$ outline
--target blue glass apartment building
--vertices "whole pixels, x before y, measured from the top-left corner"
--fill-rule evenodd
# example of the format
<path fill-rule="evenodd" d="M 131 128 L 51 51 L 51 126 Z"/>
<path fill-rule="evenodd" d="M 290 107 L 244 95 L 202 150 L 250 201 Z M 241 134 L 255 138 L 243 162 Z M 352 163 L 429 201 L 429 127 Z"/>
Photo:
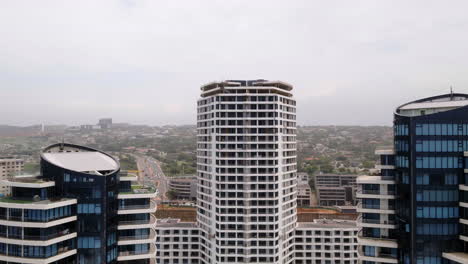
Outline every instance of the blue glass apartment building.
<path fill-rule="evenodd" d="M 467 162 L 468 148 L 468 94 L 449 94 L 422 99 L 398 107 L 394 115 L 394 150 L 382 155 L 381 166 L 389 170 L 381 170 L 381 174 L 386 173 L 395 191 L 392 213 L 394 213 L 392 232 L 387 239 L 393 243 L 391 248 L 379 248 L 374 251 L 369 249 L 370 245 L 362 244 L 360 252 L 362 263 L 369 264 L 382 263 L 427 264 L 468 263 L 467 245 L 468 237 L 465 237 L 468 221 L 468 207 L 466 201 L 468 186 Z M 382 254 L 383 258 L 372 258 L 371 254 L 377 257 L 382 250 L 389 250 L 390 255 Z M 362 204 L 371 203 L 366 199 L 361 199 Z M 369 216 L 361 212 L 361 220 Z M 361 239 L 366 239 L 366 234 L 361 233 Z"/>
<path fill-rule="evenodd" d="M 157 195 L 154 189 L 138 185 L 132 185 L 132 181 L 136 181 L 137 177 L 120 172 L 119 162 L 106 153 L 82 146 L 67 144 L 57 144 L 45 148 L 41 154 L 41 176 L 30 177 L 13 177 L 1 183 L 11 187 L 11 196 L 0 199 L 0 263 L 77 263 L 81 264 L 120 263 L 147 264 L 155 258 L 155 228 L 156 220 L 152 214 L 156 209 L 156 205 L 150 200 Z"/>

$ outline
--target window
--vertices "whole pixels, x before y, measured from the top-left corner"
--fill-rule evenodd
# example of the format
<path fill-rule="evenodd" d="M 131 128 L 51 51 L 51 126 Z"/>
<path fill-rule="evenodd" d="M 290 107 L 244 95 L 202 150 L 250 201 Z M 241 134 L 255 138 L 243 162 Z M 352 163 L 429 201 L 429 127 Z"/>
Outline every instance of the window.
<path fill-rule="evenodd" d="M 458 207 L 434 207 L 418 206 L 416 212 L 416 217 L 419 218 L 437 218 L 441 219 L 450 218 L 458 218 L 459 213 L 458 212 Z"/>
<path fill-rule="evenodd" d="M 459 158 L 457 157 L 416 157 L 416 168 L 429 168 L 433 169 L 438 168 L 460 168 L 464 165 L 459 163 Z"/>
<path fill-rule="evenodd" d="M 395 125 L 394 130 L 395 135 L 398 136 L 407 136 L 409 132 L 408 129 L 408 125 L 406 124 L 402 124 L 398 125 Z"/>
<path fill-rule="evenodd" d="M 101 246 L 101 242 L 99 237 L 79 237 L 78 240 L 78 248 L 100 248 Z"/>
<path fill-rule="evenodd" d="M 78 214 L 101 214 L 101 205 L 99 204 L 78 204 Z"/>

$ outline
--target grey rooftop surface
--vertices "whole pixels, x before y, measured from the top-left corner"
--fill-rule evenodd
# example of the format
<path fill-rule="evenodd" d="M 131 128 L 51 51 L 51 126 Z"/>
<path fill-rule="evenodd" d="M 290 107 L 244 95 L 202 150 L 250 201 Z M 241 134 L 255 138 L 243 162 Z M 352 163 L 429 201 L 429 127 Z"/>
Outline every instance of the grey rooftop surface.
<path fill-rule="evenodd" d="M 298 227 L 299 229 L 310 228 L 356 228 L 356 221 L 340 220 L 321 219 L 317 219 L 313 221 L 315 222 L 300 222 L 298 223 Z"/>
<path fill-rule="evenodd" d="M 158 219 L 157 221 L 157 225 L 155 226 L 162 228 L 170 228 L 174 227 L 189 228 L 196 228 L 197 226 L 195 222 L 180 222 L 180 219 L 168 218 L 164 218 L 166 219 Z"/>
<path fill-rule="evenodd" d="M 96 151 L 86 151 L 82 152 L 64 152 L 42 153 L 47 160 L 55 165 L 71 170 L 80 172 L 101 171 L 112 171 L 118 169 L 118 165 L 116 161 L 111 158 L 103 153 Z"/>
<path fill-rule="evenodd" d="M 468 105 L 468 100 L 463 100 L 443 101 L 423 102 L 417 102 L 408 104 L 401 107 L 400 110 L 414 110 L 421 109 L 442 108 L 451 108 L 462 107 Z"/>

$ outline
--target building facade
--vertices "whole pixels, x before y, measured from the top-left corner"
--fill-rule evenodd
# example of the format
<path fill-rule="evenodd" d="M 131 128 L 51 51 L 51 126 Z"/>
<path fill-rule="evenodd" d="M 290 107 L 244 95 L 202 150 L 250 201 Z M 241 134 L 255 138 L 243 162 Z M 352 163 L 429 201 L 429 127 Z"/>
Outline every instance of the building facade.
<path fill-rule="evenodd" d="M 24 161 L 21 159 L 13 157 L 0 157 L 0 180 L 5 180 L 9 177 L 19 173 L 23 170 L 24 165 Z M 6 196 L 4 195 L 9 195 L 10 188 L 8 186 L 0 184 L 0 194 Z"/>
<path fill-rule="evenodd" d="M 173 191 L 175 195 L 175 199 L 180 200 L 196 200 L 197 190 L 197 177 L 195 176 L 181 176 L 177 177 L 171 177 L 169 180 L 169 190 Z"/>
<path fill-rule="evenodd" d="M 414 101 L 398 107 L 394 115 L 394 152 L 381 153 L 381 176 L 359 178 L 362 189 L 359 195 L 362 199 L 361 205 L 362 221 L 379 221 L 378 228 L 359 233 L 365 238 L 359 237 L 360 249 L 360 258 L 366 263 L 442 264 L 451 263 L 468 263 L 468 251 L 466 233 L 466 203 L 467 165 L 465 154 L 468 149 L 468 94 L 448 94 Z M 369 236 L 381 239 L 378 244 L 362 243 Z M 370 198 L 371 192 L 376 197 Z M 366 213 L 365 209 L 374 210 Z M 376 259 L 380 254 L 382 258 Z"/>
<path fill-rule="evenodd" d="M 304 183 L 306 184 L 298 184 L 297 187 L 297 206 L 302 207 L 308 207 L 312 206 L 312 194 L 310 186 L 308 183 Z"/>
<path fill-rule="evenodd" d="M 239 81 L 228 80 L 223 82 L 214 82 L 201 87 L 201 97 L 198 101 L 197 148 L 198 198 L 197 203 L 198 209 L 197 220 L 201 233 L 201 262 L 206 264 L 223 263 L 293 263 L 294 255 L 294 235 L 296 224 L 296 105 L 291 92 L 292 86 L 282 82 L 272 82 L 263 80 Z"/>
<path fill-rule="evenodd" d="M 45 148 L 41 154 L 41 174 L 36 177 L 16 177 L 1 181 L 11 188 L 11 195 L 0 200 L 0 261 L 7 263 L 137 263 L 148 263 L 155 258 L 155 218 L 150 215 L 156 211 L 156 204 L 150 200 L 156 196 L 155 189 L 130 184 L 136 177 L 119 177 L 120 167 L 117 161 L 106 153 L 82 146 L 61 143 Z"/>
<path fill-rule="evenodd" d="M 357 175 L 324 174 L 319 174 L 315 176 L 315 184 L 317 195 L 318 202 L 320 206 L 332 206 L 355 205 L 356 203 L 356 199 L 355 195 L 356 189 L 356 181 Z"/>
<path fill-rule="evenodd" d="M 299 223 L 295 235 L 295 264 L 316 264 L 320 263 L 341 264 L 356 264 L 358 260 L 357 245 L 357 237 L 358 229 L 355 221 L 343 220 L 317 219 L 313 222 L 307 223 Z"/>
<path fill-rule="evenodd" d="M 359 248 L 359 259 L 361 264 L 371 264 L 398 263 L 398 245 L 397 241 L 398 235 L 398 226 L 396 220 L 396 183 L 394 175 L 394 153 L 392 148 L 388 150 L 379 150 L 375 152 L 380 158 L 380 164 L 375 167 L 379 170 L 379 175 L 373 176 L 359 176 L 357 180 L 358 187 L 357 194 L 359 201 L 357 211 L 359 214 L 357 224 L 360 229 L 358 236 Z"/>
<path fill-rule="evenodd" d="M 182 222 L 178 219 L 159 219 L 156 228 L 157 236 L 156 245 L 157 251 L 156 264 L 196 264 L 200 263 L 200 231 L 195 222 Z"/>

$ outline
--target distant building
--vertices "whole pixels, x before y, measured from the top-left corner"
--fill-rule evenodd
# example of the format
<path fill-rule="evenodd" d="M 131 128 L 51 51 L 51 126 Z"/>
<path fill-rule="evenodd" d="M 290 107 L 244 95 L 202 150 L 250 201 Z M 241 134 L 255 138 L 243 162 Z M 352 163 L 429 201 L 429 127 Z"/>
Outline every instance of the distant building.
<path fill-rule="evenodd" d="M 297 173 L 298 183 L 299 184 L 308 184 L 310 179 L 308 173 Z"/>
<path fill-rule="evenodd" d="M 104 118 L 100 119 L 98 124 L 101 128 L 102 129 L 110 129 L 112 126 L 112 118 Z"/>
<path fill-rule="evenodd" d="M 197 195 L 197 180 L 196 176 L 183 176 L 181 177 L 174 177 L 169 179 L 169 189 L 173 191 L 175 191 L 177 200 L 195 200 Z"/>
<path fill-rule="evenodd" d="M 333 206 L 352 205 L 356 204 L 355 192 L 357 187 L 356 182 L 357 175 L 350 175 L 328 174 L 320 174 L 315 176 L 315 183 L 318 201 L 320 206 Z"/>
<path fill-rule="evenodd" d="M 312 204 L 312 194 L 310 186 L 308 183 L 304 184 L 303 183 L 297 185 L 297 206 L 302 207 L 310 207 Z"/>
<path fill-rule="evenodd" d="M 93 130 L 94 126 L 92 125 L 81 125 L 80 127 L 82 131 L 89 130 Z"/>
<path fill-rule="evenodd" d="M 0 157 L 0 180 L 5 180 L 10 176 L 17 174 L 22 171 L 24 166 L 24 162 L 22 159 L 11 157 Z M 7 185 L 0 184 L 0 194 L 4 195 L 8 195 L 10 193 L 10 189 Z"/>

